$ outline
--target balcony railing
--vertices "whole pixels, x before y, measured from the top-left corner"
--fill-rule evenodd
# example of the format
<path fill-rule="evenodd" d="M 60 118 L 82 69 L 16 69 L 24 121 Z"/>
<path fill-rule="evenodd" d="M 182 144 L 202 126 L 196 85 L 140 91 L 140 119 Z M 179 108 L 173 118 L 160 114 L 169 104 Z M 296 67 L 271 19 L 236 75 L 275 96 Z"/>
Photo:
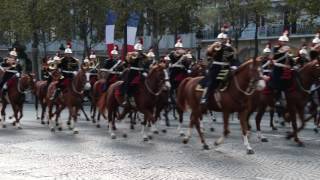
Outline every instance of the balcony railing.
<path fill-rule="evenodd" d="M 265 38 L 270 37 L 279 36 L 283 33 L 284 29 L 285 29 L 283 25 L 268 25 L 270 26 L 259 27 L 258 32 L 258 37 L 261 38 Z M 299 35 L 312 35 L 316 33 L 319 27 L 320 26 L 314 25 L 297 25 L 294 27 L 289 28 L 290 36 Z M 249 28 L 245 29 L 242 33 L 240 37 L 240 39 L 253 39 L 254 37 L 255 32 L 255 28 L 252 28 L 252 26 Z M 203 40 L 217 39 L 216 38 L 217 36 L 220 32 L 212 30 L 204 30 L 202 31 L 203 35 Z M 230 37 L 234 37 L 234 32 L 231 27 L 231 29 L 228 33 Z"/>

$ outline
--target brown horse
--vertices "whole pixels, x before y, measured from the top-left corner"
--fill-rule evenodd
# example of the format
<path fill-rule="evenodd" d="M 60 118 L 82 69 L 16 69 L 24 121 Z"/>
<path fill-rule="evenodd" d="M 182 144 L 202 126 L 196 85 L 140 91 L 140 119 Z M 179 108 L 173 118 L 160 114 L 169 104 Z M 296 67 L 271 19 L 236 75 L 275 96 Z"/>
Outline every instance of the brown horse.
<path fill-rule="evenodd" d="M 87 73 L 87 70 L 82 67 L 77 73 L 62 93 L 54 100 L 50 100 L 55 89 L 57 82 L 54 82 L 49 85 L 48 92 L 46 100 L 48 104 L 48 118 L 50 129 L 53 133 L 55 131 L 55 127 L 59 125 L 58 129 L 62 131 L 62 124 L 58 122 L 61 113 L 64 108 L 67 107 L 69 111 L 69 121 L 68 125 L 70 130 L 73 130 L 73 134 L 78 134 L 78 130 L 75 128 L 75 124 L 77 121 L 77 117 L 79 109 L 81 108 L 84 94 L 84 90 L 88 90 L 91 88 L 90 81 L 90 73 Z M 54 115 L 53 110 L 53 105 L 56 104 L 55 123 L 52 119 Z"/>
<path fill-rule="evenodd" d="M 217 91 L 211 94 L 206 108 L 200 105 L 200 100 L 202 93 L 197 90 L 197 87 L 200 81 L 203 77 L 192 78 L 188 78 L 183 81 L 180 86 L 178 90 L 178 94 L 177 99 L 179 107 L 184 111 L 188 108 L 186 107 L 189 106 L 191 110 L 189 129 L 188 135 L 184 138 L 183 142 L 187 144 L 191 137 L 192 131 L 194 125 L 200 137 L 204 149 L 209 149 L 209 148 L 205 141 L 200 125 L 200 119 L 205 109 L 212 110 L 223 113 L 224 126 L 224 130 L 223 135 L 215 142 L 215 146 L 221 144 L 230 132 L 229 129 L 229 115 L 234 112 L 238 112 L 240 116 L 240 121 L 244 143 L 246 147 L 248 154 L 253 154 L 254 152 L 250 145 L 248 140 L 246 116 L 247 112 L 247 106 L 248 96 L 252 95 L 252 94 L 260 83 L 258 83 L 261 79 L 262 75 L 259 66 L 260 61 L 254 60 L 249 60 L 240 66 L 236 71 L 232 73 L 228 87 L 222 91 Z M 214 57 L 215 51 L 210 51 L 211 57 Z"/>
<path fill-rule="evenodd" d="M 163 64 L 159 64 L 152 67 L 148 75 L 143 82 L 138 85 L 137 86 L 138 91 L 134 94 L 134 98 L 136 106 L 135 109 L 144 114 L 144 120 L 142 128 L 142 132 L 144 141 L 148 141 L 148 139 L 152 137 L 151 135 L 147 136 L 145 133 L 145 128 L 148 123 L 151 122 L 152 126 L 155 122 L 154 113 L 154 109 L 156 105 L 159 96 L 163 90 L 165 85 L 165 75 L 163 71 L 165 67 Z M 122 103 L 124 99 L 119 92 L 120 87 L 123 83 L 123 81 L 118 81 L 110 86 L 107 92 L 104 96 L 105 106 L 99 106 L 100 113 L 104 113 L 107 108 L 108 114 L 109 128 L 110 134 L 113 139 L 116 138 L 114 131 L 112 131 L 116 129 L 115 124 L 115 118 L 119 107 Z M 123 135 L 126 137 L 126 134 Z"/>
<path fill-rule="evenodd" d="M 42 80 L 36 82 L 34 88 L 35 102 L 36 115 L 37 119 L 41 119 L 41 124 L 45 124 L 45 120 L 44 122 L 46 111 L 47 106 L 46 99 L 48 87 L 48 81 L 44 80 Z M 52 77 L 52 81 L 57 81 L 60 76 L 60 73 L 57 71 L 53 71 L 51 77 Z M 40 103 L 41 109 L 41 117 L 39 117 L 39 110 L 38 106 Z"/>
<path fill-rule="evenodd" d="M 22 74 L 20 78 L 16 76 L 14 76 L 7 82 L 8 86 L 8 91 L 6 95 L 1 95 L 2 102 L 1 117 L 2 115 L 1 121 L 1 125 L 4 129 L 6 127 L 5 123 L 6 119 L 6 113 L 5 111 L 8 104 L 10 103 L 12 107 L 14 114 L 15 121 L 13 123 L 14 126 L 17 126 L 18 129 L 22 129 L 21 124 L 20 126 L 20 121 L 23 116 L 23 104 L 25 100 L 25 93 L 26 91 L 30 91 L 33 89 L 35 80 L 34 78 L 34 74 Z"/>

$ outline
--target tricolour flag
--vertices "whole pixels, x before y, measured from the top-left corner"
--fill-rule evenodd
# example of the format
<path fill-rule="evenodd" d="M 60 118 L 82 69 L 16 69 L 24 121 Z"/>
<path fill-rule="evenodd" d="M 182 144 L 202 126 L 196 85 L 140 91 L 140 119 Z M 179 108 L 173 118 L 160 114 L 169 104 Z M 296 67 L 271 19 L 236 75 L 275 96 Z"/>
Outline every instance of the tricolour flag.
<path fill-rule="evenodd" d="M 127 22 L 127 52 L 131 52 L 134 51 L 134 46 L 136 37 L 137 29 L 140 18 L 140 14 L 136 12 L 131 12 L 129 18 Z"/>
<path fill-rule="evenodd" d="M 111 51 L 113 50 L 114 44 L 115 26 L 115 23 L 117 19 L 117 15 L 115 11 L 111 10 L 110 9 L 107 13 L 106 19 L 105 36 L 105 42 L 107 50 L 107 54 L 111 57 Z"/>

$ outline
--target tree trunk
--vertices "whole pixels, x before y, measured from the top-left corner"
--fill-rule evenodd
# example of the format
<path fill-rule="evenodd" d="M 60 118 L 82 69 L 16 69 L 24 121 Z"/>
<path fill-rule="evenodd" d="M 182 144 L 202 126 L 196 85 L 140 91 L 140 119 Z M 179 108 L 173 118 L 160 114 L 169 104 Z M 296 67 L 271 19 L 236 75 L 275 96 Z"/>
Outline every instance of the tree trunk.
<path fill-rule="evenodd" d="M 38 49 L 39 41 L 37 32 L 34 32 L 33 34 L 32 51 L 32 58 L 33 62 L 32 64 L 33 68 L 32 68 L 34 73 L 35 73 L 37 79 L 41 78 L 40 77 L 39 65 L 38 56 Z"/>
<path fill-rule="evenodd" d="M 255 14 L 255 45 L 254 58 L 257 58 L 258 56 L 259 51 L 258 36 L 259 20 L 259 16 L 257 12 Z"/>
<path fill-rule="evenodd" d="M 43 45 L 44 55 L 46 58 L 47 54 L 47 46 L 46 35 L 44 31 L 42 31 L 42 39 Z"/>
<path fill-rule="evenodd" d="M 128 51 L 127 46 L 127 24 L 125 24 L 123 33 L 124 35 L 124 39 L 122 53 L 122 60 L 124 61 Z"/>

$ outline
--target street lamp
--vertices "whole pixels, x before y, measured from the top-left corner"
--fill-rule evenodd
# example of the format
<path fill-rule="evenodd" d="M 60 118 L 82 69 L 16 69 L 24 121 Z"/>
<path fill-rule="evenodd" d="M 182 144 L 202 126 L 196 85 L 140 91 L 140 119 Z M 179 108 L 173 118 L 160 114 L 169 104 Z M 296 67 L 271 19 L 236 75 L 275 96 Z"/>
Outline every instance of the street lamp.
<path fill-rule="evenodd" d="M 201 45 L 203 37 L 203 33 L 202 30 L 198 29 L 198 31 L 196 33 L 196 40 L 197 48 L 196 46 L 197 52 L 197 59 L 199 60 L 201 56 Z"/>

